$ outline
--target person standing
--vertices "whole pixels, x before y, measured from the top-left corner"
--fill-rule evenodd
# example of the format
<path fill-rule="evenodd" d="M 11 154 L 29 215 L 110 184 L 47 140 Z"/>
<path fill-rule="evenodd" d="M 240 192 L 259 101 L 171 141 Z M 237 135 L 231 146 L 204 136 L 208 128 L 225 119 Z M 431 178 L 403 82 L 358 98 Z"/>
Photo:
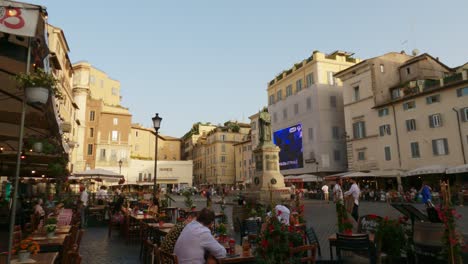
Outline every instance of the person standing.
<path fill-rule="evenodd" d="M 431 189 L 428 185 L 427 182 L 424 181 L 421 189 L 420 192 L 422 196 L 422 200 L 425 205 L 429 208 L 430 207 L 434 207 L 432 202 L 432 198 Z"/>
<path fill-rule="evenodd" d="M 343 202 L 343 194 L 341 184 L 342 186 L 342 179 L 338 179 L 336 184 L 335 185 L 333 189 L 333 194 L 334 202 L 336 203 Z"/>
<path fill-rule="evenodd" d="M 85 216 L 86 209 L 88 205 L 88 194 L 84 185 L 81 185 L 80 188 L 80 208 L 81 222 L 81 226 L 82 228 L 86 227 L 86 214 Z"/>
<path fill-rule="evenodd" d="M 322 191 L 324 194 L 324 200 L 328 202 L 327 203 L 329 202 L 329 189 L 328 184 L 327 186 L 326 184 L 322 186 Z"/>
<path fill-rule="evenodd" d="M 344 193 L 345 196 L 347 196 L 351 197 L 354 201 L 352 212 L 351 214 L 352 216 L 355 220 L 357 222 L 359 218 L 359 210 L 358 212 L 359 203 L 360 189 L 357 184 L 355 179 L 351 179 L 352 184 L 349 190 Z"/>
<path fill-rule="evenodd" d="M 214 212 L 207 208 L 203 208 L 200 212 L 197 219 L 186 225 L 178 238 L 174 248 L 174 253 L 178 258 L 179 264 L 205 264 L 205 252 L 217 259 L 221 258 L 225 258 L 227 253 L 225 248 L 217 241 L 215 239 L 211 233 L 210 229 L 213 225 L 215 216 Z"/>

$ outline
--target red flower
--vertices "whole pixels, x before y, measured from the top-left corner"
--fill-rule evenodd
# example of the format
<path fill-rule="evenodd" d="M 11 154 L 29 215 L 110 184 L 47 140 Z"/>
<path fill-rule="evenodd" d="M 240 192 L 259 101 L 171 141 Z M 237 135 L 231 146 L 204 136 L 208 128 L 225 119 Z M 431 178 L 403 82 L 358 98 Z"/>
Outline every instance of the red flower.
<path fill-rule="evenodd" d="M 279 210 L 277 213 L 277 216 L 280 216 L 282 213 L 283 212 Z"/>
<path fill-rule="evenodd" d="M 268 241 L 264 239 L 261 241 L 261 244 L 262 248 L 266 249 L 268 246 Z"/>
<path fill-rule="evenodd" d="M 369 217 L 367 218 L 372 219 L 376 219 L 377 217 L 378 216 L 374 214 L 371 214 L 367 216 Z"/>
<path fill-rule="evenodd" d="M 289 244 L 290 249 L 291 248 L 295 247 L 294 246 L 294 245 L 291 241 Z"/>
<path fill-rule="evenodd" d="M 270 224 L 269 227 L 270 232 L 272 232 L 274 230 L 274 226 Z"/>

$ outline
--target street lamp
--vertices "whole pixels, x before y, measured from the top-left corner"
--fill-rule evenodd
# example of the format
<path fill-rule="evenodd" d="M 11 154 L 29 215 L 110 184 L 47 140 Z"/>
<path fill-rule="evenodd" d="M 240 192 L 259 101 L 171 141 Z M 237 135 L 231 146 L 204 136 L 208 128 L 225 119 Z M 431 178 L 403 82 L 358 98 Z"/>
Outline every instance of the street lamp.
<path fill-rule="evenodd" d="M 122 160 L 119 160 L 118 165 L 119 163 L 119 173 L 121 176 L 121 169 L 123 162 Z"/>
<path fill-rule="evenodd" d="M 152 118 L 153 123 L 155 131 L 155 156 L 154 173 L 154 177 L 153 192 L 154 198 L 157 194 L 157 167 L 158 147 L 158 130 L 159 130 L 162 119 L 159 115 L 160 114 L 156 113 L 155 117 Z"/>

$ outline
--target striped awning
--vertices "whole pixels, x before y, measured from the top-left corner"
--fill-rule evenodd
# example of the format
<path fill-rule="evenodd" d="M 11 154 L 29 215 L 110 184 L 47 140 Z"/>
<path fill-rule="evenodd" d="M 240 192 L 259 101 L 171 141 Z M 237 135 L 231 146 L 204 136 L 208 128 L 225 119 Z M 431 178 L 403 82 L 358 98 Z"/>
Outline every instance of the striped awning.
<path fill-rule="evenodd" d="M 436 174 L 445 174 L 447 167 L 446 165 L 433 165 L 429 166 L 426 166 L 422 167 L 409 171 L 404 174 L 404 176 L 415 176 L 419 175 Z"/>
<path fill-rule="evenodd" d="M 462 165 L 454 167 L 448 168 L 446 171 L 447 174 L 452 174 L 463 173 L 467 173 L 468 171 L 468 164 L 463 164 L 465 165 Z"/>

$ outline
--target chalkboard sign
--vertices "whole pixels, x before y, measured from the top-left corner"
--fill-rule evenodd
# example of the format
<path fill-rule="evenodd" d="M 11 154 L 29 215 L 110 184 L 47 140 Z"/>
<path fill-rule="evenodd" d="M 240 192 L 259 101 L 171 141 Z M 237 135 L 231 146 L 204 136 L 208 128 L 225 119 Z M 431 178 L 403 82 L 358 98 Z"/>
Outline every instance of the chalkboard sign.
<path fill-rule="evenodd" d="M 370 215 L 365 215 L 359 218 L 358 225 L 358 233 L 375 233 L 378 227 L 379 222 L 382 218 L 382 217 L 372 214 L 368 214 Z"/>

